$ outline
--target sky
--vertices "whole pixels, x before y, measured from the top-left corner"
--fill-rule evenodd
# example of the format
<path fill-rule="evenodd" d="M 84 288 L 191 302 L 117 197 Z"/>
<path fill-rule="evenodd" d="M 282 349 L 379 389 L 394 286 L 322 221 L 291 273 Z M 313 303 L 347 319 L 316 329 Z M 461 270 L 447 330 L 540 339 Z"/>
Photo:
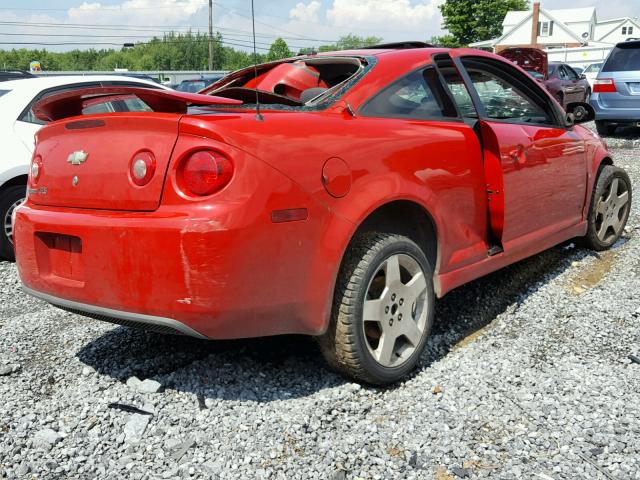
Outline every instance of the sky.
<path fill-rule="evenodd" d="M 119 48 L 124 43 L 143 41 L 167 31 L 207 30 L 208 0 L 0 0 L 0 48 L 46 48 L 57 51 L 79 48 Z M 411 40 L 427 40 L 433 36 L 442 34 L 442 19 L 438 6 L 445 0 L 255 0 L 257 45 L 263 52 L 276 37 L 283 37 L 293 50 L 330 43 L 349 33 L 366 36 L 371 35 L 383 37 L 384 41 Z M 214 28 L 220 31 L 228 45 L 247 50 L 251 36 L 251 0 L 214 0 Z M 542 3 L 544 8 L 551 9 L 595 6 L 600 20 L 624 16 L 640 17 L 640 0 L 550 0 Z"/>

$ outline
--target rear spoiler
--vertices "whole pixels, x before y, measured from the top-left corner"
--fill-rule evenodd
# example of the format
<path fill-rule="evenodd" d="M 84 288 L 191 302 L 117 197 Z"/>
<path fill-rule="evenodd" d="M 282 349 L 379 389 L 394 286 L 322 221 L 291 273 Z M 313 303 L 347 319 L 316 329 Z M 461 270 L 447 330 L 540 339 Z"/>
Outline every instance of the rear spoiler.
<path fill-rule="evenodd" d="M 189 105 L 240 105 L 244 102 L 239 100 L 207 95 L 159 89 L 123 86 L 109 86 L 78 89 L 48 96 L 36 103 L 33 108 L 34 115 L 41 120 L 49 122 L 69 117 L 82 115 L 83 107 L 85 101 L 101 97 L 107 97 L 117 95 L 134 95 L 144 102 L 155 112 L 176 113 L 186 113 Z"/>

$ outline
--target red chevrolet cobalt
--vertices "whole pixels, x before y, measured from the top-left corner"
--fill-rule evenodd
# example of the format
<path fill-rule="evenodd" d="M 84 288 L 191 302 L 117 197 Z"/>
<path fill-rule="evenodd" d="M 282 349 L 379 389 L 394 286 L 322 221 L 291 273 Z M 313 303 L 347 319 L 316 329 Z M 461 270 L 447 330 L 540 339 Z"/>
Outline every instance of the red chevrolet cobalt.
<path fill-rule="evenodd" d="M 625 172 L 615 166 L 603 140 L 577 123 L 593 118 L 593 109 L 580 103 L 574 113 L 566 113 L 533 77 L 504 58 L 471 49 L 449 50 L 409 44 L 292 58 L 234 72 L 199 94 L 121 87 L 89 89 L 51 95 L 38 103 L 34 114 L 51 123 L 39 132 L 31 169 L 27 202 L 16 211 L 14 232 L 19 272 L 27 292 L 64 309 L 109 322 L 212 339 L 223 339 L 294 333 L 316 336 L 330 365 L 359 381 L 382 385 L 399 380 L 414 367 L 429 338 L 435 300 L 460 285 L 567 240 L 580 237 L 584 245 L 597 250 L 610 248 L 621 235 L 631 207 L 631 183 Z M 82 114 L 85 106 L 115 95 L 135 97 L 148 112 Z"/>

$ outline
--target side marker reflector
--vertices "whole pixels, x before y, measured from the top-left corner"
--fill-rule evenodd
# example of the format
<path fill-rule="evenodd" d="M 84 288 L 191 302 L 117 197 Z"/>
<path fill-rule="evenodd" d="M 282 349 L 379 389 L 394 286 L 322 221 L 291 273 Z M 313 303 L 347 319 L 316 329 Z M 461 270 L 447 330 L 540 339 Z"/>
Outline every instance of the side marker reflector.
<path fill-rule="evenodd" d="M 296 221 L 302 221 L 308 219 L 308 210 L 305 208 L 299 208 L 295 209 L 291 209 L 277 210 L 272 211 L 271 217 L 272 223 L 280 223 Z"/>

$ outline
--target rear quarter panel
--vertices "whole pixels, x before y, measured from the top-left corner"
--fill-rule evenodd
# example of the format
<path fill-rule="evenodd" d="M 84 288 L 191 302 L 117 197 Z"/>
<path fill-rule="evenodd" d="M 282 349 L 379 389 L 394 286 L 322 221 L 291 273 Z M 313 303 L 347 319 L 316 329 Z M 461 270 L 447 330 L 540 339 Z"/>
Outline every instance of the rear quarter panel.
<path fill-rule="evenodd" d="M 324 206 L 338 219 L 347 220 L 335 225 L 328 224 L 314 254 L 320 263 L 312 268 L 314 275 L 321 270 L 332 289 L 326 296 L 330 299 L 336 274 L 344 252 L 357 227 L 378 207 L 395 200 L 410 200 L 422 206 L 431 216 L 438 232 L 439 254 L 436 268 L 438 272 L 445 272 L 474 262 L 486 253 L 486 204 L 479 142 L 472 129 L 462 122 L 447 122 L 406 121 L 349 116 L 339 108 L 329 112 L 315 113 L 285 112 L 264 112 L 264 121 L 250 121 L 230 115 L 207 117 L 188 117 L 183 120 L 181 128 L 193 132 L 211 130 L 218 140 L 248 151 L 292 179 L 318 203 Z M 326 191 L 322 182 L 322 167 L 331 157 L 339 157 L 349 166 L 351 177 L 351 185 L 348 195 L 336 199 Z M 331 275 L 326 277 L 328 262 L 333 266 Z M 215 126 L 207 127 L 208 122 L 215 122 Z"/>

